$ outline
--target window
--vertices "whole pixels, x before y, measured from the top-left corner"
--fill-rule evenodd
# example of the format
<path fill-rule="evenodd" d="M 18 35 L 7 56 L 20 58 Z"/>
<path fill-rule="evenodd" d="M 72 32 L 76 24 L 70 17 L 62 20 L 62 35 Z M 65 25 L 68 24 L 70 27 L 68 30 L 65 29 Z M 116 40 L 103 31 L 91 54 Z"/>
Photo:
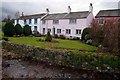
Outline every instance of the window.
<path fill-rule="evenodd" d="M 19 24 L 19 19 L 17 19 L 17 24 Z"/>
<path fill-rule="evenodd" d="M 28 23 L 27 22 L 25 18 L 24 20 L 24 24 Z"/>
<path fill-rule="evenodd" d="M 44 20 L 42 20 L 42 24 L 45 24 L 47 22 Z"/>
<path fill-rule="evenodd" d="M 99 18 L 99 24 L 104 24 L 104 18 Z"/>
<path fill-rule="evenodd" d="M 61 29 L 57 29 L 57 33 L 61 33 Z"/>
<path fill-rule="evenodd" d="M 51 32 L 51 29 L 48 29 L 48 32 Z"/>
<path fill-rule="evenodd" d="M 76 29 L 76 34 L 81 34 L 81 29 Z"/>
<path fill-rule="evenodd" d="M 75 19 L 69 19 L 69 23 L 71 24 L 75 24 L 77 20 Z"/>
<path fill-rule="evenodd" d="M 70 29 L 66 29 L 66 34 L 71 34 L 71 30 Z"/>
<path fill-rule="evenodd" d="M 31 24 L 31 19 L 29 19 L 29 24 Z"/>
<path fill-rule="evenodd" d="M 53 20 L 53 24 L 59 24 L 59 20 Z"/>
<path fill-rule="evenodd" d="M 37 18 L 34 19 L 34 24 L 37 24 Z"/>
<path fill-rule="evenodd" d="M 37 31 L 37 26 L 34 26 L 34 31 Z"/>
<path fill-rule="evenodd" d="M 45 28 L 43 28 L 43 34 L 45 34 Z"/>

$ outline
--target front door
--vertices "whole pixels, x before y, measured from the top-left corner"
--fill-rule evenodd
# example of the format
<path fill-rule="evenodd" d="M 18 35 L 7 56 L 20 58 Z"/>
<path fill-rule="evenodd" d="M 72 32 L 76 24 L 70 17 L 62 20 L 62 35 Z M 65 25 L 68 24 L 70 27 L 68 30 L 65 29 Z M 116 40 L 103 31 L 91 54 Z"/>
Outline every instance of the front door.
<path fill-rule="evenodd" d="M 43 28 L 43 34 L 45 34 L 45 28 Z"/>
<path fill-rule="evenodd" d="M 53 28 L 53 35 L 55 35 L 55 28 Z"/>

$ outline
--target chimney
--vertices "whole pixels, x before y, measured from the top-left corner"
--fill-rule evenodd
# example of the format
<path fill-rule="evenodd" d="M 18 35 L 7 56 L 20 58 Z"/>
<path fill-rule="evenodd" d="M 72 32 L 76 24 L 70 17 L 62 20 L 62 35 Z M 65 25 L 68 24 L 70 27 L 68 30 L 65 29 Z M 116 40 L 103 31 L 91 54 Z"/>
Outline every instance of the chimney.
<path fill-rule="evenodd" d="M 22 16 L 24 16 L 24 13 L 22 11 Z"/>
<path fill-rule="evenodd" d="M 93 13 L 91 12 L 93 12 L 93 7 L 91 2 L 90 4 L 89 8 L 89 12 Z"/>
<path fill-rule="evenodd" d="M 50 9 L 46 8 L 46 14 L 49 14 L 49 10 Z"/>
<path fill-rule="evenodd" d="M 71 9 L 69 5 L 68 8 L 68 13 L 71 13 Z"/>

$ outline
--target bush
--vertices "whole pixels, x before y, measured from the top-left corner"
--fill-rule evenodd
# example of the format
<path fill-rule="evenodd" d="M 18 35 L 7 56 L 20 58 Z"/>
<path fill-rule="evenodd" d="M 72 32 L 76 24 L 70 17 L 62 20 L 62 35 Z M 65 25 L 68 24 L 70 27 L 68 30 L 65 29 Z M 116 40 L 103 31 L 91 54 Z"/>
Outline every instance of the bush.
<path fill-rule="evenodd" d="M 45 36 L 45 41 L 50 41 L 48 42 L 52 41 L 52 36 L 51 36 L 49 31 L 48 30 L 46 37 Z"/>
<path fill-rule="evenodd" d="M 60 35 L 59 38 L 61 39 L 65 39 L 65 36 L 64 35 Z"/>
<path fill-rule="evenodd" d="M 16 24 L 15 27 L 15 34 L 17 35 L 21 35 L 23 32 L 23 30 L 20 24 Z"/>
<path fill-rule="evenodd" d="M 34 34 L 32 35 L 36 37 L 41 37 L 41 34 L 37 31 L 33 31 Z"/>
<path fill-rule="evenodd" d="M 23 32 L 25 36 L 31 35 L 32 34 L 31 27 L 29 25 L 25 25 L 23 29 Z"/>
<path fill-rule="evenodd" d="M 81 40 L 86 42 L 88 40 L 92 38 L 92 28 L 85 28 L 82 33 L 82 35 Z M 87 34 L 87 39 L 86 37 Z"/>
<path fill-rule="evenodd" d="M 2 40 L 9 41 L 8 37 L 3 37 Z"/>
<path fill-rule="evenodd" d="M 7 22 L 5 25 L 4 27 L 3 25 L 3 29 L 2 27 L 4 35 L 10 37 L 11 37 L 15 34 L 15 30 L 14 26 L 11 22 Z"/>

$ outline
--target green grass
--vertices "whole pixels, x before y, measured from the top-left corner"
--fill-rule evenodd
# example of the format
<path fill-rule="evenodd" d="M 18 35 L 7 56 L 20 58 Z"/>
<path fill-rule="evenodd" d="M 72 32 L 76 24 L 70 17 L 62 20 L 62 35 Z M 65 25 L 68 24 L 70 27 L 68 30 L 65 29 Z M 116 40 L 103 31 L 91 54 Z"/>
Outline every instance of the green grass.
<path fill-rule="evenodd" d="M 0 27 L 4 26 L 6 22 L 0 22 Z"/>
<path fill-rule="evenodd" d="M 4 34 L 1 30 L 0 33 L 0 39 Z"/>
<path fill-rule="evenodd" d="M 20 43 L 21 44 L 25 44 L 29 45 L 36 46 L 43 48 L 65 48 L 70 49 L 68 48 L 72 49 L 76 49 L 83 50 L 93 51 L 97 49 L 96 47 L 85 44 L 79 41 L 73 40 L 68 40 L 54 39 L 58 41 L 58 43 L 44 42 L 37 41 L 41 38 L 39 37 L 9 37 L 9 40 L 12 42 Z"/>

